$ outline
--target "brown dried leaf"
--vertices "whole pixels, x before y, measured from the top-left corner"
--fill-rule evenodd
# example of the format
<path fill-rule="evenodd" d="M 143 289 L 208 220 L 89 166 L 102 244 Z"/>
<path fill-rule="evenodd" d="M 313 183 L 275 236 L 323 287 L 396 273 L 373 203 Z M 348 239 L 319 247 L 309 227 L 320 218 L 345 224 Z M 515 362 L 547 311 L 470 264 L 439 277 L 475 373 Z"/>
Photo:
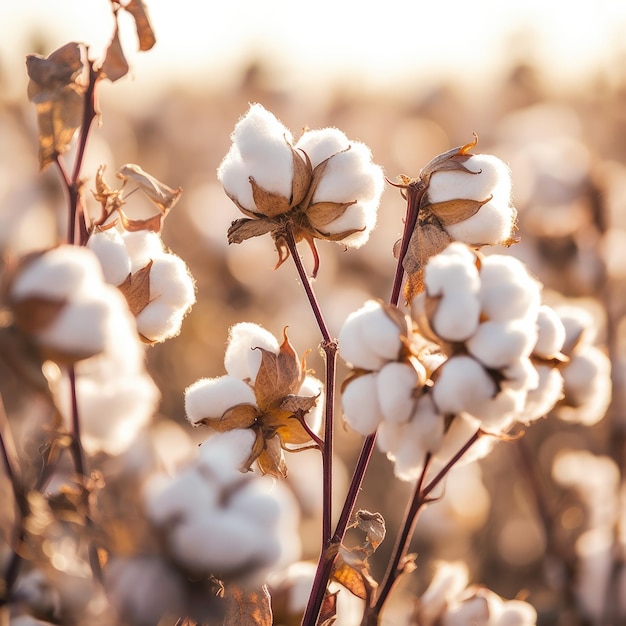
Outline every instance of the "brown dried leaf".
<path fill-rule="evenodd" d="M 64 299 L 58 300 L 53 300 L 41 297 L 33 296 L 12 304 L 13 317 L 14 325 L 22 332 L 29 335 L 41 331 L 51 324 L 68 302 Z"/>
<path fill-rule="evenodd" d="M 156 39 L 146 7 L 142 0 L 130 0 L 123 8 L 132 15 L 135 21 L 136 29 L 139 42 L 139 50 L 144 51 L 150 50 L 156 44 Z"/>
<path fill-rule="evenodd" d="M 151 259 L 147 265 L 133 274 L 129 274 L 126 280 L 121 284 L 118 287 L 126 299 L 131 313 L 136 317 L 150 302 L 150 271 L 153 263 Z"/>
<path fill-rule="evenodd" d="M 300 420 L 296 416 L 291 416 L 284 421 L 284 424 L 275 430 L 284 444 L 301 445 L 311 442 L 311 438 L 309 434 L 303 426 Z"/>
<path fill-rule="evenodd" d="M 444 250 L 452 239 L 442 226 L 434 220 L 427 222 L 420 221 L 413 232 L 406 255 L 403 260 L 403 266 L 407 274 L 407 280 L 404 291 L 407 303 L 411 302 L 418 294 L 424 291 L 423 272 L 428 259 Z"/>
<path fill-rule="evenodd" d="M 225 586 L 224 598 L 226 605 L 226 610 L 223 623 L 224 626 L 241 626 L 247 624 L 258 626 L 272 626 L 273 620 L 271 605 L 271 600 L 268 589 L 265 585 L 258 590 L 245 589 L 232 585 Z"/>
<path fill-rule="evenodd" d="M 105 58 L 102 64 L 101 71 L 103 76 L 114 82 L 126 75 L 129 71 L 129 65 L 124 54 L 119 37 L 119 26 L 116 24 L 114 35 L 106 51 Z"/>
<path fill-rule="evenodd" d="M 165 214 L 171 210 L 178 201 L 182 193 L 182 188 L 173 189 L 166 185 L 147 173 L 139 166 L 135 164 L 125 164 L 116 173 L 118 177 L 124 181 L 124 185 L 129 180 L 135 183 L 146 196 Z"/>
<path fill-rule="evenodd" d="M 307 194 L 311 184 L 313 172 L 311 164 L 308 156 L 304 151 L 300 151 L 304 155 L 304 159 L 299 155 L 298 151 L 292 148 L 293 162 L 293 173 L 292 194 L 290 207 L 298 206 L 303 201 Z"/>
<path fill-rule="evenodd" d="M 228 244 L 236 243 L 240 243 L 250 238 L 263 235 L 275 229 L 276 225 L 271 219 L 257 219 L 241 218 L 232 222 L 227 232 Z"/>
<path fill-rule="evenodd" d="M 285 329 L 284 334 L 284 340 L 280 347 L 278 354 L 271 352 L 259 347 L 255 349 L 261 351 L 262 357 L 261 364 L 255 381 L 254 390 L 259 409 L 264 413 L 269 413 L 273 410 L 279 408 L 286 396 L 295 394 L 300 389 L 303 373 L 302 368 L 296 353 L 289 341 Z"/>
<path fill-rule="evenodd" d="M 337 616 L 337 598 L 339 591 L 332 593 L 326 591 L 319 614 L 318 621 L 319 626 L 331 626 L 336 622 Z"/>
<path fill-rule="evenodd" d="M 304 396 L 292 395 L 287 395 L 279 407 L 283 410 L 293 414 L 307 414 L 317 403 L 317 396 Z"/>
<path fill-rule="evenodd" d="M 71 140 L 76 130 L 82 124 L 84 105 L 84 95 L 86 84 L 85 74 L 87 70 L 84 60 L 86 56 L 86 47 L 82 44 L 71 42 L 58 49 L 45 58 L 39 55 L 28 55 L 26 61 L 28 75 L 30 79 L 28 86 L 28 97 L 36 106 L 37 113 L 40 169 L 44 169 L 68 149 Z"/>
<path fill-rule="evenodd" d="M 92 192 L 95 200 L 101 204 L 103 213 L 103 217 L 107 217 L 122 206 L 124 202 L 122 198 L 122 190 L 112 190 L 104 179 L 104 172 L 107 166 L 103 164 L 98 167 L 95 181 L 96 187 L 96 191 Z"/>
<path fill-rule="evenodd" d="M 484 201 L 479 201 L 467 199 L 456 199 L 428 205 L 428 209 L 437 216 L 443 226 L 450 226 L 465 221 L 477 213 L 483 205 L 490 201 L 491 196 Z"/>
<path fill-rule="evenodd" d="M 362 576 L 358 570 L 342 562 L 336 569 L 333 575 L 333 579 L 342 585 L 358 598 L 365 600 L 367 597 L 367 592 L 364 580 Z"/>
<path fill-rule="evenodd" d="M 359 229 L 352 229 L 344 231 L 337 233 L 325 233 L 316 229 L 316 237 L 329 241 L 339 242 L 356 233 L 364 231 L 366 227 Z"/>
<path fill-rule="evenodd" d="M 339 554 L 336 567 L 333 573 L 333 579 L 340 583 L 356 596 L 364 600 L 368 601 L 372 596 L 378 586 L 377 582 L 373 579 L 369 571 L 369 566 L 366 553 L 360 548 L 355 548 L 349 549 L 342 545 L 339 549 Z"/>
<path fill-rule="evenodd" d="M 219 432 L 225 432 L 233 429 L 242 428 L 242 429 L 249 428 L 254 424 L 259 416 L 259 412 L 255 406 L 250 404 L 239 404 L 229 408 L 220 418 L 205 418 L 199 422 L 210 427 Z"/>
<path fill-rule="evenodd" d="M 126 215 L 119 207 L 117 210 L 119 214 L 121 222 L 125 230 L 130 232 L 145 231 L 160 233 L 163 225 L 164 213 L 158 213 L 146 219 L 129 219 Z"/>
<path fill-rule="evenodd" d="M 287 478 L 287 467 L 284 458 L 284 456 L 279 437 L 276 436 L 265 440 L 263 450 L 256 459 L 260 470 L 262 474 L 268 474 L 277 478 Z"/>
<path fill-rule="evenodd" d="M 379 512 L 372 513 L 366 510 L 358 510 L 355 516 L 355 526 L 366 534 L 366 540 L 362 547 L 369 554 L 373 553 L 384 539 L 386 534 L 385 520 Z"/>
<path fill-rule="evenodd" d="M 306 211 L 307 217 L 320 226 L 324 226 L 332 222 L 342 216 L 349 207 L 356 203 L 356 201 L 342 203 L 329 201 L 327 202 L 318 202 L 310 206 Z"/>
<path fill-rule="evenodd" d="M 253 177 L 249 177 L 249 181 L 252 187 L 253 199 L 259 213 L 267 217 L 272 218 L 288 212 L 291 208 L 289 199 L 277 193 L 267 191 L 257 184 Z"/>

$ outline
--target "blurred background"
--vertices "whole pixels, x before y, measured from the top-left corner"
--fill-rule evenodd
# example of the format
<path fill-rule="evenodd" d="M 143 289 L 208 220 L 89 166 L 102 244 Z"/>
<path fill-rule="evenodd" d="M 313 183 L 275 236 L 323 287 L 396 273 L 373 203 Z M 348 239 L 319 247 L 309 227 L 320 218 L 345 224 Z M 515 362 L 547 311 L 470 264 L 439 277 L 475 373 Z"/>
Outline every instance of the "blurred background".
<path fill-rule="evenodd" d="M 184 425 L 183 389 L 199 378 L 221 375 L 228 327 L 239 321 L 254 321 L 277 335 L 286 324 L 297 351 L 314 350 L 307 362 L 323 377 L 323 363 L 316 350 L 320 337 L 291 263 L 274 272 L 275 254 L 270 238 L 258 238 L 230 248 L 225 240 L 228 224 L 240 216 L 217 182 L 215 171 L 230 144 L 229 134 L 250 102 L 260 102 L 297 135 L 302 127 L 338 126 L 349 138 L 366 142 L 391 181 L 401 174 L 413 176 L 435 155 L 479 135 L 478 151 L 495 153 L 512 167 L 515 203 L 520 213 L 521 243 L 506 252 L 524 259 L 545 285 L 548 303 L 572 297 L 592 310 L 614 362 L 615 398 L 608 418 L 590 430 L 547 419 L 532 427 L 526 438 L 536 469 L 549 479 L 553 458 L 564 445 L 608 454 L 621 465 L 625 419 L 621 387 L 624 353 L 624 287 L 626 260 L 626 3 L 616 0 L 565 2 L 480 0 L 432 2 L 396 0 L 372 4 L 319 0 L 314 4 L 287 0 L 211 2 L 152 0 L 147 2 L 158 41 L 153 50 L 140 54 L 131 22 L 121 19 L 122 38 L 132 75 L 100 88 L 100 124 L 91 135 L 82 177 L 90 190 L 99 164 L 106 163 L 110 185 L 119 166 L 134 162 L 166 184 L 184 189 L 183 197 L 165 223 L 163 240 L 186 261 L 197 282 L 198 299 L 179 337 L 149 349 L 149 367 L 164 396 L 157 421 L 173 420 L 194 443 L 206 435 Z M 24 0 L 0 5 L 0 250 L 18 253 L 59 242 L 65 229 L 65 199 L 54 168 L 38 173 L 35 113 L 26 96 L 25 54 L 48 54 L 70 40 L 88 43 L 92 59 L 99 58 L 111 37 L 113 22 L 107 0 Z M 398 596 L 408 605 L 429 580 L 433 556 L 468 560 L 474 580 L 509 598 L 525 588 L 545 623 L 559 623 L 558 604 L 545 581 L 546 539 L 513 447 L 503 443 L 479 466 L 461 469 L 448 483 L 446 501 L 429 509 L 418 529 L 415 547 L 423 564 Z M 379 225 L 365 248 L 346 252 L 338 244 L 320 242 L 321 269 L 315 285 L 330 330 L 337 334 L 345 317 L 370 297 L 389 298 L 395 265 L 391 247 L 401 233 L 404 204 L 398 191 L 388 186 L 379 211 Z M 319 461 L 314 451 L 289 457 L 294 492 L 301 501 L 304 555 L 315 559 L 319 546 Z M 391 536 L 400 521 L 410 487 L 392 479 L 392 466 L 377 452 L 359 506 L 383 513 Z M 338 503 L 352 470 L 362 440 L 338 425 Z M 567 499 L 569 534 L 584 526 L 584 509 Z M 389 539 L 379 550 L 374 573 L 380 578 L 391 543 Z M 546 487 L 558 516 L 564 497 L 553 484 Z M 302 247 L 304 261 L 311 267 L 309 251 Z"/>

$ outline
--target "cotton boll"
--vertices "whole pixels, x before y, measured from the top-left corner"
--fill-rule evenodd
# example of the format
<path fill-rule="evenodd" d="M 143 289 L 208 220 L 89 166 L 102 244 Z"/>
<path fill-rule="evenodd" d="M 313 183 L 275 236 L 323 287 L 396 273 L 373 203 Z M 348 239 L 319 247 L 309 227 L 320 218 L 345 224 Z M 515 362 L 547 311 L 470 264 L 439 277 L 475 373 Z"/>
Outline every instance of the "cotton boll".
<path fill-rule="evenodd" d="M 154 300 L 136 316 L 137 331 L 144 337 L 152 342 L 161 342 L 178 334 L 179 333 L 184 315 L 184 311 L 177 309 L 173 309 L 171 305 L 165 301 Z"/>
<path fill-rule="evenodd" d="M 305 415 L 305 419 L 308 426 L 314 433 L 319 434 L 322 426 L 324 407 L 324 390 L 322 382 L 311 375 L 306 376 L 298 393 L 298 395 L 306 397 L 317 397 L 316 405 Z"/>
<path fill-rule="evenodd" d="M 552 358 L 562 351 L 566 336 L 565 328 L 561 320 L 555 311 L 550 307 L 546 305 L 541 305 L 539 309 L 536 323 L 537 329 L 537 340 L 533 350 L 533 354 L 541 358 L 548 359 Z"/>
<path fill-rule="evenodd" d="M 124 282 L 131 272 L 131 261 L 123 239 L 120 233 L 114 227 L 106 230 L 93 232 L 88 241 L 87 246 L 98 258 L 102 267 L 105 281 L 110 284 L 117 286 Z"/>
<path fill-rule="evenodd" d="M 250 177 L 264 190 L 290 198 L 293 176 L 293 157 L 291 145 L 292 135 L 273 115 L 259 104 L 253 104 L 247 113 L 236 125 L 232 137 L 233 144 L 218 169 L 218 177 L 228 195 L 236 199 L 244 208 L 254 212 L 258 211 L 253 198 Z"/>
<path fill-rule="evenodd" d="M 435 382 L 432 392 L 434 402 L 440 412 L 444 414 L 458 414 L 466 411 L 473 414 L 473 410 L 490 401 L 495 395 L 497 391 L 496 385 L 479 362 L 468 356 L 461 355 L 450 358 L 439 370 L 439 375 Z"/>
<path fill-rule="evenodd" d="M 462 414 L 455 417 L 445 433 L 441 446 L 433 458 L 433 468 L 439 468 L 444 466 L 466 443 L 476 433 L 480 426 L 480 422 L 476 419 L 466 414 Z M 456 465 L 465 465 L 475 460 L 483 458 L 489 454 L 498 440 L 494 437 L 481 436 L 463 455 Z"/>
<path fill-rule="evenodd" d="M 462 165 L 471 172 L 460 170 L 443 170 L 435 172 L 432 176 L 428 188 L 428 196 L 433 203 L 457 199 L 468 199 L 480 201 L 486 200 L 491 195 L 500 200 L 509 201 L 511 193 L 511 175 L 508 166 L 495 156 L 486 154 L 475 154 L 464 160 Z"/>
<path fill-rule="evenodd" d="M 432 327 L 438 336 L 445 340 L 455 342 L 463 342 L 473 335 L 478 327 L 480 312 L 480 305 L 478 299 L 475 295 L 461 292 L 453 293 L 440 299 L 432 319 Z"/>
<path fill-rule="evenodd" d="M 350 231 L 357 231 L 341 239 L 341 243 L 353 248 L 358 248 L 365 244 L 369 238 L 371 232 L 376 224 L 377 214 L 377 208 L 375 204 L 371 203 L 358 202 L 355 204 L 350 205 L 342 215 L 328 224 L 318 224 L 312 216 L 310 220 L 311 225 L 325 235 L 332 235 Z"/>
<path fill-rule="evenodd" d="M 490 613 L 488 601 L 480 595 L 476 595 L 465 599 L 461 602 L 450 606 L 444 614 L 441 620 L 441 626 L 466 626 L 470 624 L 478 624 L 485 625 L 489 624 Z"/>
<path fill-rule="evenodd" d="M 524 264 L 513 257 L 501 255 L 492 255 L 483 259 L 480 272 L 481 286 L 479 294 L 483 316 L 494 321 L 504 321 L 527 318 L 535 322 L 540 301 L 540 283 L 530 276 Z"/>
<path fill-rule="evenodd" d="M 494 626 L 536 626 L 537 620 L 537 611 L 533 606 L 526 602 L 518 600 L 510 600 L 502 603 L 497 610 L 497 617 L 495 617 Z"/>
<path fill-rule="evenodd" d="M 340 130 L 336 128 L 323 128 L 325 129 L 309 130 L 305 131 L 294 147 L 306 153 L 314 168 L 326 159 L 339 152 L 349 149 L 350 142 L 344 133 Z"/>
<path fill-rule="evenodd" d="M 475 246 L 492 245 L 509 242 L 516 223 L 517 211 L 508 203 L 495 198 L 481 206 L 477 213 L 467 219 L 457 223 L 446 226 L 446 230 L 453 239 Z"/>
<path fill-rule="evenodd" d="M 162 240 L 158 233 L 144 230 L 138 231 L 129 231 L 122 233 L 122 237 L 129 256 L 131 260 L 131 271 L 134 273 L 143 268 L 151 261 L 165 254 Z"/>
<path fill-rule="evenodd" d="M 487 321 L 479 325 L 475 333 L 466 343 L 469 352 L 484 365 L 489 368 L 498 369 L 505 367 L 525 356 L 529 355 L 536 341 L 536 328 L 529 323 L 519 322 L 503 322 Z"/>
<path fill-rule="evenodd" d="M 418 611 L 420 624 L 430 626 L 434 625 L 446 610 L 448 606 L 461 594 L 468 584 L 469 576 L 467 566 L 461 562 L 439 562 L 430 584 L 419 600 Z"/>
<path fill-rule="evenodd" d="M 174 308 L 186 310 L 195 302 L 194 283 L 187 266 L 181 258 L 173 254 L 164 254 L 155 258 L 150 269 L 150 293 L 151 299 L 159 298 L 166 301 Z"/>
<path fill-rule="evenodd" d="M 250 404 L 255 405 L 256 399 L 253 390 L 242 380 L 227 375 L 222 377 L 207 379 L 200 379 L 185 390 L 185 410 L 187 418 L 193 426 L 197 426 L 206 418 L 219 418 L 230 408 L 239 404 Z"/>
<path fill-rule="evenodd" d="M 386 453 L 388 459 L 394 462 L 396 451 L 402 442 L 407 428 L 407 423 L 396 423 L 383 420 L 378 427 L 376 441 L 377 446 L 380 451 Z"/>
<path fill-rule="evenodd" d="M 580 307 L 565 305 L 555 307 L 555 311 L 564 326 L 566 335 L 563 350 L 567 354 L 571 353 L 581 338 L 586 345 L 591 344 L 595 338 L 595 329 L 596 325 L 592 316 L 589 311 Z"/>
<path fill-rule="evenodd" d="M 526 424 L 547 415 L 554 407 L 557 402 L 563 397 L 563 377 L 557 368 L 552 367 L 545 365 L 538 365 L 536 369 L 539 375 L 539 380 L 536 388 L 527 392 L 526 403 L 522 414 L 518 420 Z"/>
<path fill-rule="evenodd" d="M 383 414 L 380 405 L 377 392 L 377 373 L 371 373 L 359 377 L 351 381 L 345 388 L 341 397 L 343 414 L 350 427 L 357 432 L 365 436 L 373 434 L 383 419 Z"/>
<path fill-rule="evenodd" d="M 21 270 L 11 285 L 9 297 L 16 302 L 29 297 L 36 297 L 54 299 L 71 298 L 85 288 L 91 289 L 90 285 L 94 283 L 98 285 L 103 282 L 103 275 L 101 266 L 96 256 L 89 250 L 77 246 L 63 245 L 46 251 L 29 261 Z"/>
<path fill-rule="evenodd" d="M 504 385 L 509 388 L 516 391 L 527 391 L 536 389 L 539 384 L 539 375 L 535 366 L 529 357 L 521 357 L 502 369 L 502 373 L 504 376 Z"/>
<path fill-rule="evenodd" d="M 219 471 L 223 468 L 239 469 L 243 467 L 251 452 L 256 436 L 252 429 L 233 429 L 225 432 L 213 434 L 200 445 L 199 452 L 199 463 L 208 467 L 217 472 L 216 478 L 224 484 L 230 483 L 232 478 L 237 478 L 236 474 L 228 470 Z"/>
<path fill-rule="evenodd" d="M 225 354 L 224 364 L 226 370 L 230 375 L 243 380 L 249 380 L 254 383 L 261 363 L 262 351 L 255 348 L 260 348 L 278 355 L 279 345 L 274 335 L 257 324 L 246 322 L 234 324 L 229 330 L 228 342 Z"/>
<path fill-rule="evenodd" d="M 406 422 L 413 412 L 416 400 L 413 395 L 417 388 L 419 383 L 417 372 L 410 364 L 393 362 L 387 364 L 381 369 L 376 378 L 377 391 L 380 407 L 385 420 L 399 423 Z"/>
<path fill-rule="evenodd" d="M 380 369 L 385 362 L 397 360 L 402 344 L 400 338 L 400 331 L 398 327 L 386 313 L 380 302 L 370 300 L 360 309 L 350 314 L 344 323 L 339 335 L 339 349 L 341 357 L 354 367 L 372 370 Z"/>

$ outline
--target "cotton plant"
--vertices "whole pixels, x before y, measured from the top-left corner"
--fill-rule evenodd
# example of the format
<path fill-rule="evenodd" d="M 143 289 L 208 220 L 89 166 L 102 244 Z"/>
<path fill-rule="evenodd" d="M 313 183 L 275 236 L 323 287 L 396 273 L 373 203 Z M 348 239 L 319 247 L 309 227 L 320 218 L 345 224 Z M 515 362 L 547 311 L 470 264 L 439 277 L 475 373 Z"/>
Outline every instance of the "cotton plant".
<path fill-rule="evenodd" d="M 241 459 L 241 469 L 249 469 L 256 462 L 261 472 L 277 476 L 286 476 L 287 470 L 283 450 L 296 450 L 315 444 L 321 421 L 323 401 L 322 383 L 307 372 L 304 360 L 300 361 L 285 332 L 281 343 L 268 331 L 257 324 L 242 322 L 230 328 L 224 363 L 227 374 L 219 377 L 200 379 L 185 390 L 185 409 L 188 421 L 195 426 L 205 425 L 217 432 L 245 429 L 254 434 L 247 455 Z"/>
<path fill-rule="evenodd" d="M 320 263 L 314 239 L 334 241 L 355 249 L 365 244 L 376 223 L 377 210 L 384 183 L 382 169 L 372 162 L 371 152 L 365 144 L 350 140 L 337 128 L 305 130 L 297 141 L 283 124 L 260 104 L 252 104 L 247 112 L 237 123 L 231 137 L 232 145 L 218 168 L 218 177 L 226 193 L 246 217 L 234 221 L 228 232 L 229 243 L 240 243 L 249 238 L 270 233 L 276 245 L 279 265 L 289 256 L 286 225 L 296 242 L 305 240 L 315 255 L 314 276 Z"/>

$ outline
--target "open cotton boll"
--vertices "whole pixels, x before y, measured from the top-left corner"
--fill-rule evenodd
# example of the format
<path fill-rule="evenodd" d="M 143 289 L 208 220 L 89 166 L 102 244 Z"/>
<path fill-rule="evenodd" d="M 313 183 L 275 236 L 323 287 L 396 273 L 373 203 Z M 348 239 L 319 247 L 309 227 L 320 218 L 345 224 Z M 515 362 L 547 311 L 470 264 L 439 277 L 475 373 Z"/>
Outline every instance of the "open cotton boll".
<path fill-rule="evenodd" d="M 10 298 L 16 302 L 29 297 L 37 297 L 53 299 L 71 298 L 84 288 L 91 289 L 93 283 L 98 285 L 104 281 L 101 265 L 93 252 L 82 247 L 66 245 L 62 245 L 51 249 L 31 260 L 19 273 L 10 286 Z"/>
<path fill-rule="evenodd" d="M 171 305 L 164 301 L 155 300 L 138 314 L 136 320 L 138 332 L 144 337 L 153 342 L 161 342 L 169 338 L 176 336 L 180 331 L 184 315 L 184 311 L 177 309 L 173 309 Z"/>
<path fill-rule="evenodd" d="M 319 231 L 326 235 L 331 235 L 346 232 L 352 230 L 357 231 L 341 239 L 341 243 L 353 248 L 358 248 L 365 244 L 369 238 L 369 236 L 376 224 L 377 216 L 377 209 L 376 205 L 372 203 L 357 202 L 348 207 L 341 216 L 329 223 L 318 223 L 314 216 L 309 216 L 310 224 Z"/>
<path fill-rule="evenodd" d="M 257 324 L 246 322 L 242 322 L 232 326 L 229 330 L 228 341 L 224 361 L 225 369 L 229 374 L 242 380 L 249 380 L 254 383 L 261 363 L 262 352 L 255 348 L 261 348 L 278 355 L 280 345 L 274 335 Z"/>
<path fill-rule="evenodd" d="M 165 254 L 163 243 L 160 234 L 145 230 L 138 231 L 125 231 L 122 235 L 123 240 L 129 256 L 131 260 L 131 270 L 133 273 L 144 267 L 151 261 Z"/>
<path fill-rule="evenodd" d="M 515 227 L 517 212 L 511 205 L 495 198 L 481 206 L 477 213 L 467 219 L 457 223 L 446 226 L 446 230 L 452 238 L 475 246 L 492 245 L 509 242 Z"/>
<path fill-rule="evenodd" d="M 179 256 L 170 253 L 156 257 L 150 269 L 150 293 L 151 301 L 158 298 L 169 303 L 172 307 L 187 310 L 195 301 L 194 283 L 186 264 Z"/>
<path fill-rule="evenodd" d="M 536 322 L 537 330 L 537 340 L 532 353 L 540 358 L 549 359 L 560 353 L 563 348 L 566 336 L 565 328 L 561 320 L 555 311 L 550 307 L 546 305 L 540 305 Z"/>
<path fill-rule="evenodd" d="M 124 282 L 131 271 L 131 263 L 128 252 L 121 234 L 114 228 L 94 232 L 90 237 L 87 246 L 98 258 L 102 267 L 105 281 L 110 284 L 117 286 Z"/>
<path fill-rule="evenodd" d="M 523 411 L 518 420 L 526 424 L 548 415 L 555 405 L 563 396 L 563 378 L 560 372 L 557 368 L 546 365 L 537 365 L 536 370 L 539 376 L 538 384 L 535 388 L 528 391 L 525 406 Z"/>
<path fill-rule="evenodd" d="M 448 606 L 463 592 L 469 581 L 469 573 L 466 565 L 461 562 L 447 562 L 441 561 L 437 563 L 435 572 L 428 587 L 419 600 L 418 611 L 420 623 L 431 626 L 435 624 L 445 611 Z"/>
<path fill-rule="evenodd" d="M 416 400 L 413 394 L 419 383 L 418 374 L 412 366 L 406 363 L 392 362 L 385 365 L 378 373 L 376 380 L 377 392 L 379 403 L 383 416 L 386 421 L 399 423 L 406 422 L 412 414 L 416 404 Z"/>
<path fill-rule="evenodd" d="M 259 104 L 253 104 L 236 125 L 231 137 L 233 142 L 229 151 L 218 168 L 218 177 L 228 195 L 234 198 L 246 209 L 253 212 L 258 212 L 253 196 L 250 176 L 254 179 L 257 185 L 269 192 L 275 193 L 290 199 L 293 175 L 293 156 L 291 146 L 291 133 L 273 115 Z"/>
<path fill-rule="evenodd" d="M 454 415 L 464 412 L 468 412 L 472 414 L 491 400 L 497 393 L 496 385 L 480 363 L 469 356 L 462 355 L 449 358 L 440 369 L 432 391 L 433 400 L 440 413 Z"/>
<path fill-rule="evenodd" d="M 343 359 L 355 367 L 372 370 L 380 369 L 385 362 L 397 360 L 402 345 L 398 326 L 393 322 L 379 302 L 370 299 L 360 309 L 350 314 L 344 323 L 339 335 L 339 351 Z"/>
<path fill-rule="evenodd" d="M 498 322 L 489 320 L 480 324 L 473 336 L 467 340 L 466 345 L 470 353 L 484 365 L 489 368 L 499 369 L 513 363 L 523 357 L 529 355 L 536 341 L 537 332 L 535 327 L 530 323 L 513 321 L 507 322 Z"/>
<path fill-rule="evenodd" d="M 524 264 L 514 257 L 502 255 L 490 255 L 482 260 L 480 273 L 481 287 L 479 294 L 483 316 L 493 321 L 504 321 L 528 317 L 535 321 L 540 303 L 541 285 L 528 272 Z"/>
<path fill-rule="evenodd" d="M 461 414 L 454 418 L 446 431 L 441 445 L 433 457 L 433 471 L 445 466 L 477 431 L 481 425 L 480 421 L 468 414 Z M 497 442 L 497 438 L 482 436 L 467 450 L 455 465 L 460 466 L 465 465 L 479 459 L 483 458 L 489 454 Z"/>
<path fill-rule="evenodd" d="M 233 473 L 223 475 L 222 468 L 230 467 L 238 469 L 243 467 L 251 452 L 256 436 L 252 429 L 241 429 L 237 428 L 221 433 L 215 433 L 202 443 L 199 449 L 199 459 L 201 464 L 209 466 L 215 471 L 219 470 L 218 477 L 222 480 L 226 477 L 227 481 L 221 484 L 229 484 L 233 477 Z"/>
<path fill-rule="evenodd" d="M 311 375 L 307 375 L 304 380 L 297 395 L 308 397 L 317 397 L 316 405 L 305 415 L 305 420 L 310 429 L 316 434 L 320 433 L 322 425 L 324 410 L 324 387 L 322 382 Z"/>
<path fill-rule="evenodd" d="M 580 340 L 587 345 L 593 343 L 596 333 L 596 326 L 591 312 L 581 307 L 566 305 L 561 305 L 554 308 L 565 329 L 565 339 L 563 347 L 563 351 L 568 354 L 573 350 Z"/>
<path fill-rule="evenodd" d="M 503 602 L 492 608 L 492 613 L 494 616 L 494 626 L 536 626 L 537 620 L 537 610 L 530 604 L 520 600 L 511 600 Z"/>
<path fill-rule="evenodd" d="M 503 384 L 516 391 L 526 391 L 535 389 L 539 384 L 539 375 L 535 366 L 529 357 L 523 356 L 503 368 L 501 372 L 504 377 Z"/>
<path fill-rule="evenodd" d="M 328 158 L 339 152 L 349 149 L 351 143 L 343 132 L 337 128 L 331 127 L 326 128 L 305 131 L 295 145 L 295 148 L 306 153 L 314 168 Z"/>
<path fill-rule="evenodd" d="M 185 390 L 185 410 L 188 421 L 195 426 L 199 426 L 204 418 L 220 418 L 226 410 L 239 404 L 250 404 L 255 405 L 256 399 L 253 390 L 243 381 L 232 376 L 227 375 L 216 378 L 198 380 Z"/>
<path fill-rule="evenodd" d="M 383 416 L 378 397 L 377 388 L 377 373 L 371 373 L 359 377 L 351 381 L 344 389 L 341 398 L 343 415 L 346 421 L 353 430 L 365 436 L 372 434 L 383 420 Z"/>

